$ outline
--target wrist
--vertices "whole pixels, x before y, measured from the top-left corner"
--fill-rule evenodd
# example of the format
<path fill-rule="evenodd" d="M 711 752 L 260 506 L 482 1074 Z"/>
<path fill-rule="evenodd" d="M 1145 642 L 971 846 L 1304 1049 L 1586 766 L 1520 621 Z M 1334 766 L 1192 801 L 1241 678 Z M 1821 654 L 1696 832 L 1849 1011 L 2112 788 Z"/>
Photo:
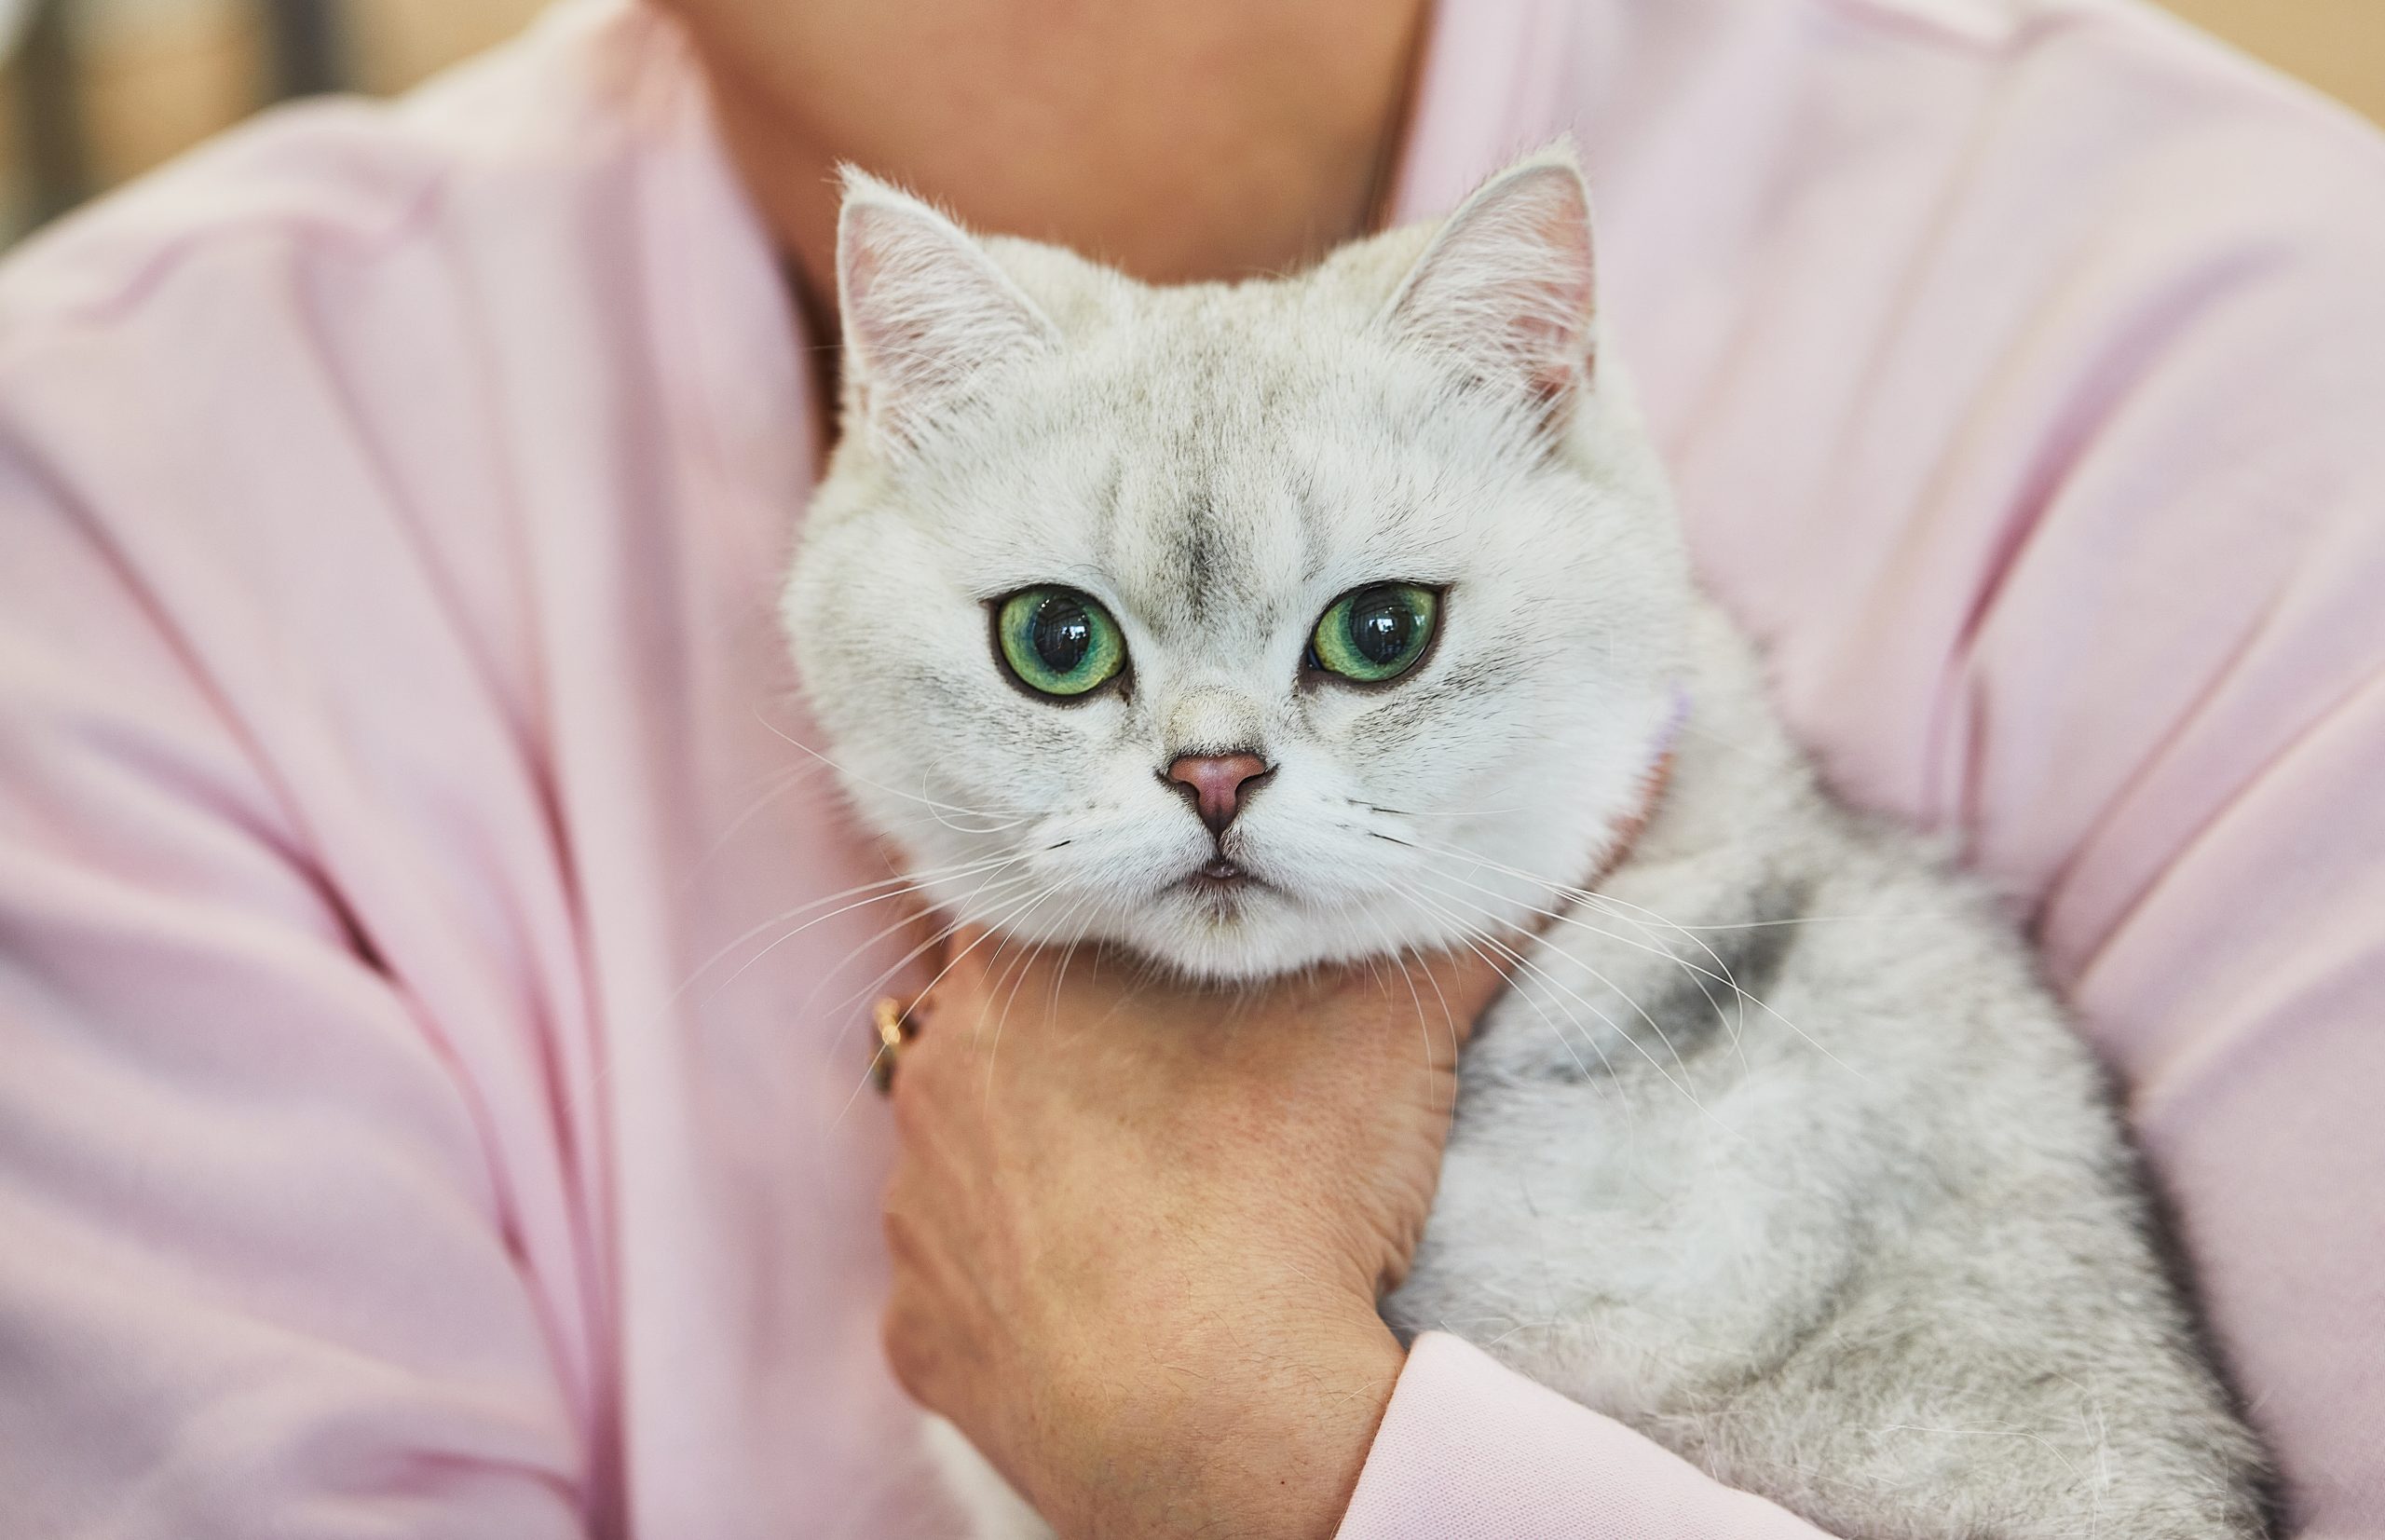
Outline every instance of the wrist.
<path fill-rule="evenodd" d="M 1233 1533 L 1288 1540 L 1331 1540 L 1405 1362 L 1406 1353 L 1369 1303 L 1362 1313 L 1336 1305 L 1325 1311 L 1227 1323 L 1200 1361 L 1152 1371 L 1173 1382 L 1144 1444 L 1148 1459 L 1130 1476 L 1114 1469 L 1092 1483 L 1078 1512 L 1051 1515 L 1060 1533 L 1074 1540 L 1129 1534 L 1152 1537 Z"/>

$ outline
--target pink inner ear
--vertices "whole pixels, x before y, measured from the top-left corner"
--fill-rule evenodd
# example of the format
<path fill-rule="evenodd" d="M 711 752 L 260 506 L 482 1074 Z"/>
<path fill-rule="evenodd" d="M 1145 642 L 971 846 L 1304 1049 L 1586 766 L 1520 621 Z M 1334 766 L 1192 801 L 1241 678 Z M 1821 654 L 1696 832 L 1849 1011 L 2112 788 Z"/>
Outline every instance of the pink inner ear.
<path fill-rule="evenodd" d="M 1052 341 L 1050 323 L 966 234 L 924 204 L 892 192 L 849 195 L 838 248 L 849 375 L 867 418 L 893 443 L 908 443 L 967 393 L 977 375 Z"/>
<path fill-rule="evenodd" d="M 869 335 L 879 331 L 870 301 L 883 264 L 865 227 L 857 224 L 840 232 L 839 262 L 841 266 L 843 312 L 838 319 L 848 332 Z"/>
<path fill-rule="evenodd" d="M 1545 278 L 1547 305 L 1527 305 L 1516 318 L 1520 351 L 1533 361 L 1529 373 L 1529 388 L 1536 403 L 1549 406 L 1595 369 L 1589 332 L 1594 302 L 1594 267 L 1586 199 L 1579 197 L 1578 180 L 1567 177 L 1569 196 L 1547 200 L 1536 199 L 1533 241 L 1554 258 Z"/>
<path fill-rule="evenodd" d="M 874 290 L 883 267 L 881 257 L 866 238 L 849 238 L 842 242 L 839 254 L 842 270 L 842 310 L 838 320 L 844 333 L 844 345 L 869 356 L 884 352 L 890 340 L 889 329 L 883 322 L 880 307 L 872 303 Z"/>
<path fill-rule="evenodd" d="M 912 398 L 924 406 L 936 395 L 942 379 L 965 368 L 967 360 L 943 358 L 938 329 L 964 332 L 973 282 L 972 255 L 907 208 L 849 207 L 839 244 L 848 359 L 873 410 Z"/>
<path fill-rule="evenodd" d="M 1525 397 L 1546 417 L 1555 415 L 1591 372 L 1595 276 L 1587 195 L 1578 173 L 1568 162 L 1547 159 L 1501 174 L 1460 208 L 1420 260 L 1395 305 L 1396 323 L 1404 334 L 1444 354 L 1480 379 L 1504 383 Z"/>

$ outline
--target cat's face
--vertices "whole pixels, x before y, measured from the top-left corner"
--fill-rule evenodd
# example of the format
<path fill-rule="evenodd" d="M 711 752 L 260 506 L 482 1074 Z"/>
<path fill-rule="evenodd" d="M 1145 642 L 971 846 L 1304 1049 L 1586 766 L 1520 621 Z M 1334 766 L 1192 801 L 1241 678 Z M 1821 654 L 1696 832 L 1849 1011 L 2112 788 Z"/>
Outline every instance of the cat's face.
<path fill-rule="evenodd" d="M 921 206 L 875 184 L 854 184 L 842 237 L 850 369 L 845 440 L 811 512 L 784 610 L 810 698 L 853 801 L 951 915 L 1036 940 L 1111 940 L 1204 977 L 1251 977 L 1320 961 L 1457 943 L 1586 875 L 1637 804 L 1672 703 L 1688 593 L 1668 500 L 1637 426 L 1591 353 L 1588 216 L 1571 164 L 1544 157 L 1493 181 L 1432 240 L 1408 231 L 1349 249 L 1301 279 L 1152 291 L 1044 247 L 973 240 Z"/>

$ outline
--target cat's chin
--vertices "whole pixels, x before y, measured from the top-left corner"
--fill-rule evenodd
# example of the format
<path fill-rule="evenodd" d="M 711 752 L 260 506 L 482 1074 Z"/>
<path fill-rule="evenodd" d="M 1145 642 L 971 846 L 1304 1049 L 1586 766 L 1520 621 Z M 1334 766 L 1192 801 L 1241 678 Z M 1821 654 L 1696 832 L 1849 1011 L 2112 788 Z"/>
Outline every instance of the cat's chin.
<path fill-rule="evenodd" d="M 1126 952 L 1194 985 L 1248 985 L 1308 970 L 1465 947 L 1482 934 L 1482 927 L 1443 924 L 1411 906 L 1339 894 L 1324 898 L 1221 862 L 1192 871 L 1164 887 L 1130 895 L 1056 890 L 1043 902 L 1027 902 L 1024 925 L 998 914 L 974 921 L 1019 944 L 1047 947 L 1098 947 Z M 1545 896 L 1536 890 L 1517 899 L 1509 914 L 1482 909 L 1485 925 L 1522 924 Z M 966 913 L 968 895 L 958 895 L 953 908 Z"/>
<path fill-rule="evenodd" d="M 1190 981 L 1201 984 L 1248 984 L 1313 968 L 1353 962 L 1405 947 L 1438 946 L 1441 938 L 1389 935 L 1382 917 L 1360 914 L 1321 914 L 1266 883 L 1245 881 L 1221 884 L 1195 881 L 1179 886 L 1143 913 L 1126 920 L 1110 940 Z"/>

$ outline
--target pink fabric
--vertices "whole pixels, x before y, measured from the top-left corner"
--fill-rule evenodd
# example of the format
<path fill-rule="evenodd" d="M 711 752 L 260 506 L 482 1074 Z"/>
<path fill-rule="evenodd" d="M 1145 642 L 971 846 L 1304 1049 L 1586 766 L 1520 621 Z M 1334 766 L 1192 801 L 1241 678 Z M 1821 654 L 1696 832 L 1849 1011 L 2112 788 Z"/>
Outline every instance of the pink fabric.
<path fill-rule="evenodd" d="M 1589 1537 L 1647 1536 L 1652 1540 L 1821 1540 L 1821 1531 L 1764 1500 L 1724 1486 L 1613 1420 L 1587 1412 L 1453 1336 L 1430 1331 L 1418 1338 L 1341 1528 L 1342 1536 L 1411 1536 L 1435 1540 L 1579 1540 Z"/>
<path fill-rule="evenodd" d="M 0 1532 L 33 1536 L 926 1536 L 951 1533 L 906 1459 L 911 1421 L 875 1346 L 882 1111 L 865 1097 L 861 1007 L 895 957 L 880 906 L 830 897 L 883 871 L 839 832 L 770 615 L 777 567 L 816 464 L 797 323 L 667 26 L 596 0 L 399 108 L 304 108 L 243 132 L 25 249 L 0 274 Z M 1603 287 L 1711 579 L 1770 647 L 1783 703 L 1852 796 L 1955 830 L 2034 920 L 2179 1206 L 2215 1325 L 2312 1536 L 2385 1535 L 2385 1124 L 2369 1111 L 2385 1074 L 2385 153 L 2353 122 L 2118 0 L 1489 0 L 1448 11 L 1435 42 L 1402 189 L 1406 214 L 1434 211 L 1509 151 L 1574 128 L 1601 198 Z M 1425 1338 L 1400 1382 L 1344 1534 L 1804 1533 L 1804 1527 L 1445 1339 Z"/>

